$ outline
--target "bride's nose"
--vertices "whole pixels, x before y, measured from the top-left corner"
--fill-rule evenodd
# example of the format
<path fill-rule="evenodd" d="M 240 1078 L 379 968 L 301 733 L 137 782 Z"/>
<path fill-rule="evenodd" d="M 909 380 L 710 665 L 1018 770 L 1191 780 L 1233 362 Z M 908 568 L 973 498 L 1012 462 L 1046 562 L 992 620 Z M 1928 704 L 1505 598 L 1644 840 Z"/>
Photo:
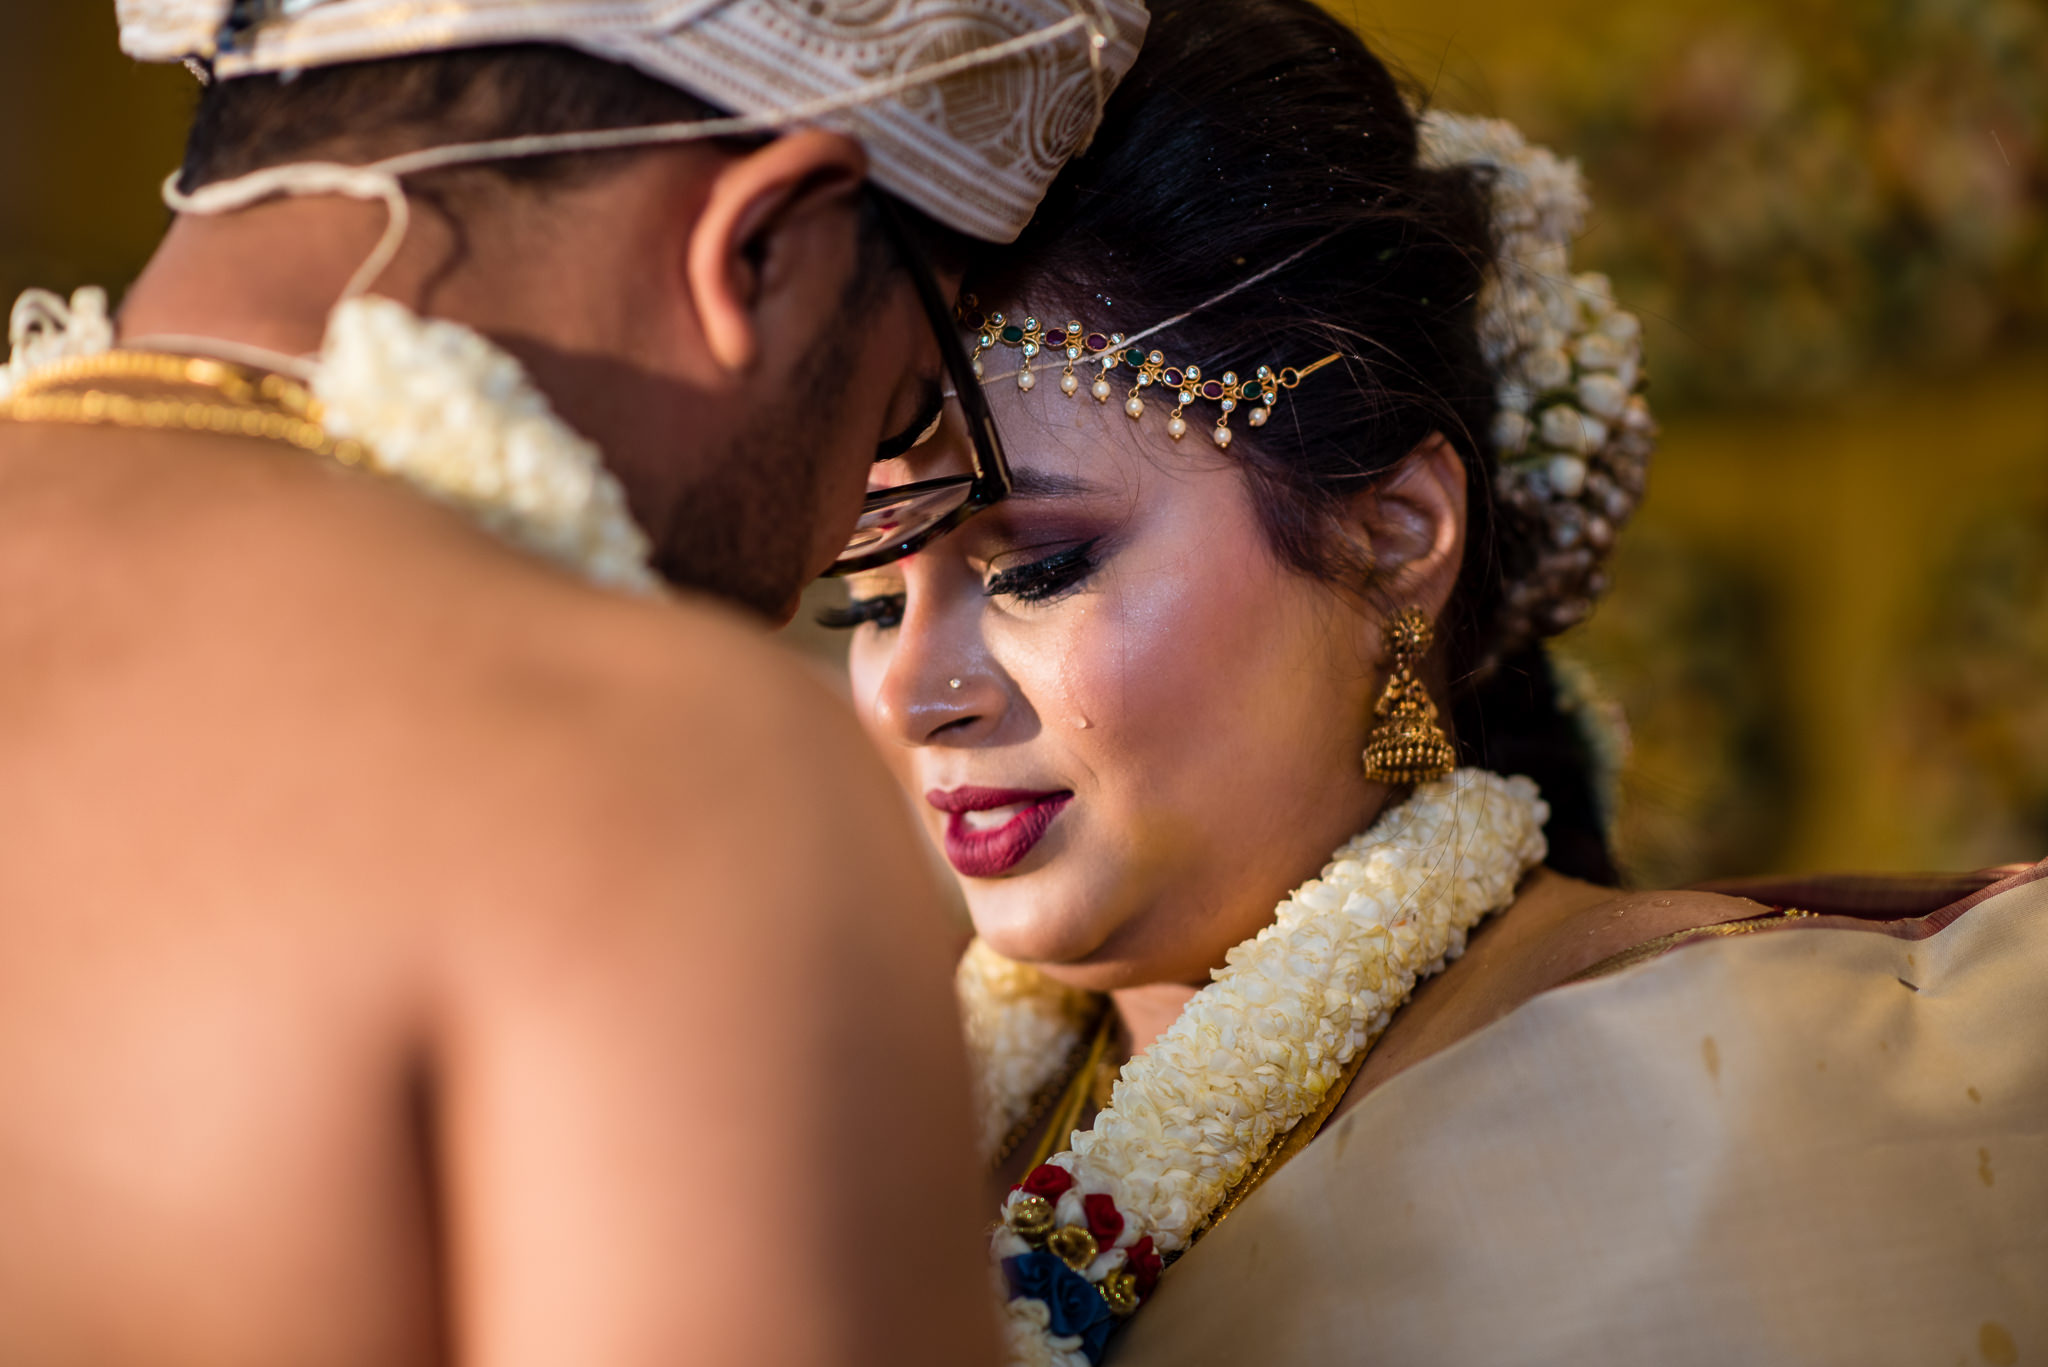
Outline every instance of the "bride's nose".
<path fill-rule="evenodd" d="M 1000 674 L 978 650 L 949 647 L 939 633 L 927 629 L 912 615 L 907 614 L 870 704 L 873 724 L 885 735 L 904 745 L 965 744 L 996 726 L 1007 696 Z"/>

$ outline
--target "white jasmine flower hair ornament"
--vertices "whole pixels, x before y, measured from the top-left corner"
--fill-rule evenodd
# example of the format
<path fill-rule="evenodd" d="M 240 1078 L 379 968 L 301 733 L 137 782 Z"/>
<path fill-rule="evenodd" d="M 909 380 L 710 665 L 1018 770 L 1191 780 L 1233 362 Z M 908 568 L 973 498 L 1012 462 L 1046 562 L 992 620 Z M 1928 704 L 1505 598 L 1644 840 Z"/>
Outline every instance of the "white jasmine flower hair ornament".
<path fill-rule="evenodd" d="M 1497 375 L 1497 410 L 1492 435 L 1500 457 L 1499 495 L 1530 526 L 1535 541 L 1531 563 L 1513 568 L 1493 659 L 1581 622 L 1607 586 L 1601 565 L 1643 492 L 1657 428 L 1643 398 L 1642 331 L 1636 316 L 1618 308 L 1605 276 L 1570 273 L 1572 239 L 1582 230 L 1590 203 L 1577 165 L 1529 143 L 1510 122 L 1432 112 L 1421 115 L 1421 160 L 1429 166 L 1479 166 L 1488 174 L 1499 257 L 1480 298 L 1479 331 L 1484 357 Z"/>

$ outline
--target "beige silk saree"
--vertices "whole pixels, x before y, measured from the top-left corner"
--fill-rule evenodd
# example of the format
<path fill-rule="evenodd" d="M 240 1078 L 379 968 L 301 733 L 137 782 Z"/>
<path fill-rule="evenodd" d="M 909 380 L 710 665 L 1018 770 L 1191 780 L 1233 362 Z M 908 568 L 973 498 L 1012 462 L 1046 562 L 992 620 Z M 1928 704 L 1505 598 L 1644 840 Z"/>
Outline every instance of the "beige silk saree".
<path fill-rule="evenodd" d="M 1606 976 L 1557 988 L 1384 1084 L 1280 1170 L 1167 1272 L 1155 1297 L 1110 1346 L 1111 1367 L 1566 1363 L 1717 1367 L 1739 1364 L 2048 1364 L 2048 866 L 2043 864 L 1930 913 L 1844 929 L 1791 924 L 1769 933 L 1704 939 Z"/>

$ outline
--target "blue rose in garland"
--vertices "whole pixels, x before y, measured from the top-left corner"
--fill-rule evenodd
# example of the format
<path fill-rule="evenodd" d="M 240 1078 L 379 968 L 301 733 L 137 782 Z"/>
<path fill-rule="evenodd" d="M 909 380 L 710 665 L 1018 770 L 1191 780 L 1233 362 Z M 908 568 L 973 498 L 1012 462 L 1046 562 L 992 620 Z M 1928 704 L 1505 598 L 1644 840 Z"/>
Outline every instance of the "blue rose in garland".
<path fill-rule="evenodd" d="M 1043 1251 L 1010 1257 L 1002 1263 L 1012 1297 L 1026 1297 L 1042 1301 L 1050 1311 L 1049 1331 L 1056 1336 L 1078 1336 L 1090 1362 L 1099 1362 L 1117 1320 L 1093 1285 L 1054 1255 Z"/>

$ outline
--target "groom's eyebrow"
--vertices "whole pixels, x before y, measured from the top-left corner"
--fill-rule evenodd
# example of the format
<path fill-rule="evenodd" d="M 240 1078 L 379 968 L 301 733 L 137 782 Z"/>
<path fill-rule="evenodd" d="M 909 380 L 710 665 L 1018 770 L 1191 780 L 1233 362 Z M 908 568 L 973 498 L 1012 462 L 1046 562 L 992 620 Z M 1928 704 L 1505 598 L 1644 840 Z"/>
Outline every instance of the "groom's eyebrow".
<path fill-rule="evenodd" d="M 1096 486 L 1076 476 L 1026 468 L 1012 468 L 1013 487 L 1011 495 L 1012 499 L 1061 499 L 1086 497 L 1099 491 Z"/>

